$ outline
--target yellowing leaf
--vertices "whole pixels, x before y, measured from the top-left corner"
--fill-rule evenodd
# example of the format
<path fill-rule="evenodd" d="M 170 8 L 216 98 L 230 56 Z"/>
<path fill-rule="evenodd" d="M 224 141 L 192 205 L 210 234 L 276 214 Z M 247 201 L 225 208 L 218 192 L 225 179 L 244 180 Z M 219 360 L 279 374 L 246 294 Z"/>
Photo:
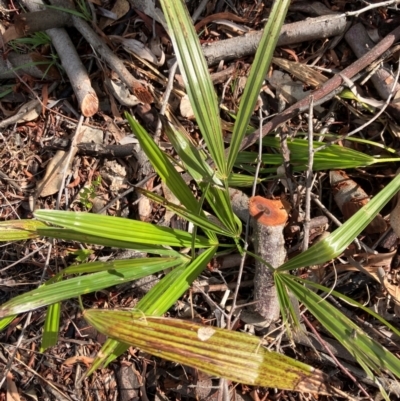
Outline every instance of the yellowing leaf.
<path fill-rule="evenodd" d="M 194 367 L 211 375 L 221 376 L 236 382 L 283 389 L 326 394 L 339 394 L 340 392 L 330 386 L 328 377 L 323 373 L 307 365 L 278 353 L 266 350 L 262 345 L 259 338 L 246 334 L 203 325 L 184 320 L 147 316 L 138 312 L 90 309 L 84 311 L 84 318 L 99 331 L 119 341 L 136 346 L 148 353 L 179 363 Z"/>

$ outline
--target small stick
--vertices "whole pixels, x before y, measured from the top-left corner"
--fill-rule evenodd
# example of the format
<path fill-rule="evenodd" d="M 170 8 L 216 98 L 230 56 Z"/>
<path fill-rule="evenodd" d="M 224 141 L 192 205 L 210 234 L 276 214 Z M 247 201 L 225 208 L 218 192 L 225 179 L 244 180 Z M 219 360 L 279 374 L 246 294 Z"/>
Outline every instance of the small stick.
<path fill-rule="evenodd" d="M 85 67 L 81 61 L 71 40 L 66 31 L 61 28 L 54 28 L 46 30 L 59 56 L 64 69 L 70 80 L 71 85 L 77 98 L 78 103 L 83 115 L 86 117 L 92 117 L 98 110 L 98 98 L 94 90 L 91 85 L 91 82 Z M 39 11 L 43 9 L 44 5 L 40 0 L 23 0 L 23 4 L 31 11 Z"/>

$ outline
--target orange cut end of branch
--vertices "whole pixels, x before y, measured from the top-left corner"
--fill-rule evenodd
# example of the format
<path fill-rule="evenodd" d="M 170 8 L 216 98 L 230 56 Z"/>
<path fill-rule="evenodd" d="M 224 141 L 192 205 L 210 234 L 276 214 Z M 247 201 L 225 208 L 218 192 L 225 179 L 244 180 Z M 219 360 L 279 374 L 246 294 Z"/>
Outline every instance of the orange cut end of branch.
<path fill-rule="evenodd" d="M 260 224 L 268 226 L 275 226 L 284 225 L 288 218 L 288 214 L 284 206 L 280 200 L 272 200 L 259 196 L 255 196 L 250 198 L 249 203 L 249 211 L 251 216 Z"/>

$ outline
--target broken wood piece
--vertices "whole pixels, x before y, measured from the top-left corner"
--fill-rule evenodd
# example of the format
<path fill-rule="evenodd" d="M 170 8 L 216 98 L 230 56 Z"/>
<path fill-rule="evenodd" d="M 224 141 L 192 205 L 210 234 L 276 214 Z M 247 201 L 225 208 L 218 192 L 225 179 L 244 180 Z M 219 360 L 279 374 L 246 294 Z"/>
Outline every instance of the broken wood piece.
<path fill-rule="evenodd" d="M 347 42 L 357 57 L 360 58 L 370 50 L 375 44 L 371 39 L 366 29 L 362 23 L 358 23 L 351 27 L 344 37 Z M 387 100 L 391 93 L 396 97 L 397 92 L 400 96 L 400 85 L 398 82 L 393 89 L 395 82 L 395 76 L 382 64 L 371 77 L 371 80 L 381 99 Z M 387 110 L 396 121 L 400 123 L 400 104 L 392 100 L 392 101 L 388 106 Z"/>
<path fill-rule="evenodd" d="M 229 189 L 229 193 L 232 207 L 233 211 L 242 221 L 246 222 L 249 216 L 249 197 L 245 193 L 238 189 L 230 188 Z"/>
<path fill-rule="evenodd" d="M 121 79 L 141 102 L 149 104 L 154 102 L 154 99 L 150 92 L 144 86 L 140 81 L 133 77 L 124 64 L 111 50 L 97 34 L 92 29 L 87 22 L 76 16 L 72 16 L 73 25 L 82 35 L 87 41 L 104 59 L 109 66 L 111 68 L 116 72 Z"/>
<path fill-rule="evenodd" d="M 368 203 L 370 199 L 366 192 L 342 170 L 332 170 L 330 173 L 330 181 L 334 195 L 335 200 L 345 219 L 346 220 L 352 216 L 366 204 Z M 367 234 L 382 233 L 387 229 L 387 223 L 379 213 L 364 230 Z"/>
<path fill-rule="evenodd" d="M 288 218 L 288 214 L 280 200 L 272 200 L 264 198 L 260 196 L 250 197 L 249 204 L 249 212 L 253 219 L 253 240 L 255 253 L 272 267 L 276 268 L 284 263 L 286 256 L 285 242 L 283 234 L 283 231 Z M 271 323 L 277 320 L 280 314 L 280 308 L 273 276 L 271 269 L 263 263 L 256 259 L 255 266 L 254 289 L 254 302 L 255 300 L 254 310 Z"/>
<path fill-rule="evenodd" d="M 77 98 L 78 103 L 83 115 L 86 117 L 91 117 L 97 112 L 99 103 L 97 95 L 91 85 L 90 79 L 84 66 L 80 59 L 70 38 L 63 28 L 53 28 L 46 30 L 59 56 L 62 65 L 69 79 L 74 92 Z M 23 4 L 32 12 L 43 10 L 44 4 L 39 0 L 23 0 Z"/>
<path fill-rule="evenodd" d="M 98 110 L 99 101 L 96 93 L 92 87 L 91 82 L 86 69 L 80 59 L 70 38 L 64 29 L 60 28 L 56 28 L 45 31 L 50 37 L 55 48 L 60 58 L 63 67 L 69 79 L 82 113 L 86 117 L 92 117 Z"/>

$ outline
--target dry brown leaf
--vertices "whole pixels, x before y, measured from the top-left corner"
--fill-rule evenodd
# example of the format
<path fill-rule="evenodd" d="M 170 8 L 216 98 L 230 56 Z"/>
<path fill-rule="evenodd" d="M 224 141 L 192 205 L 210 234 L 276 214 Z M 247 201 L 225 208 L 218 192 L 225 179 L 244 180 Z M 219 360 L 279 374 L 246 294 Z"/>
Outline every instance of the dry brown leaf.
<path fill-rule="evenodd" d="M 122 105 L 130 107 L 134 106 L 140 103 L 137 97 L 131 93 L 124 83 L 120 81 L 115 81 L 105 77 L 105 83 L 112 94 L 118 101 Z"/>
<path fill-rule="evenodd" d="M 113 137 L 117 144 L 120 144 L 122 140 L 126 137 L 126 133 L 120 129 L 114 121 L 108 116 L 104 115 L 103 117 L 107 124 L 107 131 L 112 134 Z"/>
<path fill-rule="evenodd" d="M 13 375 L 9 372 L 8 374 L 7 372 L 6 382 L 7 380 L 7 401 L 19 401 L 21 400 L 15 383 L 13 379 Z"/>
<path fill-rule="evenodd" d="M 400 306 L 400 287 L 398 284 L 394 284 L 390 283 L 386 277 L 384 279 L 384 286 L 385 288 L 391 296 L 397 305 L 398 306 Z"/>
<path fill-rule="evenodd" d="M 69 358 L 64 361 L 63 364 L 67 366 L 71 366 L 78 363 L 82 363 L 87 367 L 89 368 L 93 362 L 94 358 L 89 357 L 85 356 L 76 356 Z"/>
<path fill-rule="evenodd" d="M 305 64 L 290 61 L 285 59 L 275 57 L 272 59 L 273 63 L 277 65 L 291 74 L 304 83 L 311 86 L 316 87 L 326 82 L 328 78 L 322 74 L 316 71 L 311 67 Z"/>
<path fill-rule="evenodd" d="M 111 10 L 111 12 L 115 14 L 117 17 L 118 20 L 122 17 L 129 11 L 130 7 L 129 2 L 126 0 L 117 0 Z M 99 28 L 102 30 L 114 22 L 114 20 L 107 18 L 101 18 L 99 24 Z"/>
<path fill-rule="evenodd" d="M 184 117 L 188 119 L 194 119 L 194 114 L 193 109 L 190 102 L 188 95 L 186 95 L 181 99 L 180 108 L 180 112 L 182 117 Z"/>
<path fill-rule="evenodd" d="M 57 151 L 54 157 L 50 161 L 47 166 L 45 176 L 37 184 L 36 193 L 36 197 L 43 197 L 52 195 L 57 192 L 58 192 L 61 186 L 64 175 L 64 169 L 67 168 L 66 175 L 70 172 L 74 157 L 77 152 L 77 148 L 76 146 L 71 151 L 72 153 L 69 165 L 65 166 L 68 160 L 69 151 Z M 85 126 L 84 125 L 79 133 L 76 142 L 75 140 L 76 145 L 82 142 L 103 143 L 103 132 L 100 130 Z"/>

